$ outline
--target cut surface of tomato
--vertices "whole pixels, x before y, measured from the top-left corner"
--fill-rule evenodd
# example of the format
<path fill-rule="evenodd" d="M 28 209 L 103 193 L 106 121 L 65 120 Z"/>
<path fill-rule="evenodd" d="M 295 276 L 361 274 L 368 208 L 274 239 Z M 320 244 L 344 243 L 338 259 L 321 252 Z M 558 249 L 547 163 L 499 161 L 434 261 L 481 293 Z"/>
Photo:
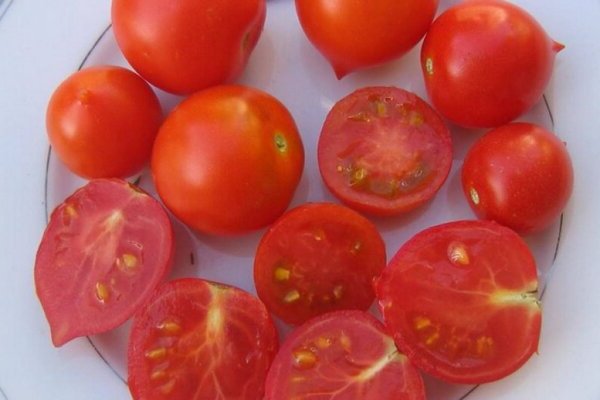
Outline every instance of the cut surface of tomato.
<path fill-rule="evenodd" d="M 283 344 L 274 361 L 266 380 L 266 400 L 408 400 L 425 400 L 425 394 L 423 382 L 419 372 L 410 362 L 407 357 L 398 352 L 393 340 L 385 331 L 383 325 L 369 313 L 355 310 L 351 311 L 346 310 L 328 313 L 310 320 L 291 333 Z"/>
<path fill-rule="evenodd" d="M 174 245 L 172 227 L 166 212 L 158 202 L 135 186 L 121 179 L 100 179 L 91 181 L 68 198 L 54 210 L 40 243 L 35 262 L 35 283 L 37 293 L 51 328 L 52 341 L 57 347 L 76 337 L 104 332 L 116 327 L 129 318 L 148 298 L 170 268 Z"/>
<path fill-rule="evenodd" d="M 406 354 L 417 367 L 445 381 L 460 383 L 484 383 L 502 378 L 518 369 L 537 349 L 541 326 L 541 309 L 537 294 L 538 284 L 535 260 L 522 238 L 512 230 L 490 221 L 456 221 L 429 228 L 417 234 L 400 248 L 375 284 L 378 301 L 386 325 L 393 336 L 399 349 Z"/>
<path fill-rule="evenodd" d="M 220 400 L 236 399 L 243 400 L 262 400 L 264 395 L 264 381 L 269 367 L 278 349 L 277 333 L 271 317 L 259 299 L 238 288 L 195 278 L 185 278 L 169 282 L 159 287 L 149 302 L 134 318 L 128 349 L 128 382 L 133 399 L 199 400 L 203 399 Z"/>
<path fill-rule="evenodd" d="M 284 214 L 265 234 L 258 246 L 254 267 L 254 279 L 258 295 L 265 303 L 271 312 L 289 324 L 299 324 L 314 316 L 330 311 L 344 309 L 368 309 L 374 299 L 372 282 L 385 266 L 386 260 L 385 245 L 375 225 L 356 212 L 344 206 L 330 203 L 310 203 L 298 207 Z"/>
<path fill-rule="evenodd" d="M 321 131 L 318 144 L 318 160 L 320 172 L 327 187 L 336 197 L 351 207 L 363 212 L 379 215 L 392 215 L 412 210 L 432 198 L 446 180 L 452 163 L 452 144 L 449 130 L 438 114 L 424 101 L 413 93 L 394 87 L 366 87 L 353 92 L 336 103 L 327 116 Z"/>

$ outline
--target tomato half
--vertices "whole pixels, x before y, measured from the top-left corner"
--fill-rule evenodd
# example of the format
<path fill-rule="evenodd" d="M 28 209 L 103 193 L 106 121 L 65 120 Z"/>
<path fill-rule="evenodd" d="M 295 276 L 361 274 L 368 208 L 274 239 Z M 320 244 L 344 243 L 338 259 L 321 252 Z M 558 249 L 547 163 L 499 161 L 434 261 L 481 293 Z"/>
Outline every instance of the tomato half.
<path fill-rule="evenodd" d="M 359 1 L 337 0 L 296 0 L 295 4 L 299 20 L 304 31 L 310 41 L 331 63 L 337 77 L 341 78 L 354 70 L 383 63 L 399 57 L 411 49 L 424 36 L 434 17 L 438 6 L 438 0 L 379 0 Z"/>
<path fill-rule="evenodd" d="M 248 60 L 260 37 L 266 17 L 266 0 L 170 0 L 167 6 L 163 0 L 112 0 L 112 22 L 115 38 L 126 59 L 140 75 L 154 85 L 168 92 L 180 94 L 189 94 L 206 87 L 231 81 L 238 77 L 246 66 Z"/>
<path fill-rule="evenodd" d="M 327 187 L 336 197 L 351 207 L 367 213 L 382 215 L 392 215 L 412 210 L 432 198 L 446 180 L 452 164 L 452 144 L 449 130 L 437 113 L 426 103 L 413 93 L 395 87 L 368 87 L 357 90 L 337 102 L 328 114 L 321 131 L 318 144 L 318 159 L 320 172 Z"/>
<path fill-rule="evenodd" d="M 266 233 L 259 244 L 254 261 L 254 279 L 257 292 L 270 311 L 289 324 L 299 324 L 314 316 L 330 311 L 344 309 L 368 309 L 374 300 L 372 282 L 385 266 L 386 260 L 385 245 L 375 225 L 356 212 L 344 206 L 327 203 L 311 203 L 297 207 L 283 215 Z"/>
<path fill-rule="evenodd" d="M 38 249 L 34 270 L 36 291 L 50 325 L 54 346 L 60 346 L 76 337 L 101 333 L 117 327 L 131 316 L 150 296 L 170 268 L 174 245 L 171 223 L 165 211 L 158 202 L 140 189 L 124 181 L 116 179 L 93 180 L 69 197 L 53 211 Z"/>
<path fill-rule="evenodd" d="M 46 112 L 46 124 L 48 137 L 53 150 L 70 171 L 85 178 L 99 178 L 128 177 L 140 171 L 149 160 L 154 140 L 162 121 L 162 111 L 157 97 L 149 85 L 140 77 L 132 71 L 117 66 L 98 66 L 80 70 L 71 75 L 56 88 L 51 97 Z"/>
<path fill-rule="evenodd" d="M 400 248 L 376 283 L 376 293 L 385 323 L 399 348 L 417 367 L 430 374 L 448 382 L 477 384 L 500 379 L 515 371 L 537 350 L 541 326 L 541 307 L 537 295 L 538 284 L 535 260 L 521 237 L 513 231 L 494 222 L 476 220 L 451 222 L 426 229 L 413 237 Z"/>
<path fill-rule="evenodd" d="M 173 280 L 161 286 L 149 302 L 134 318 L 128 348 L 128 382 L 133 398 L 142 400 L 200 400 L 204 399 L 219 400 L 262 400 L 264 393 L 264 381 L 269 367 L 278 349 L 278 341 L 276 329 L 264 305 L 255 297 L 240 289 L 195 278 Z"/>
<path fill-rule="evenodd" d="M 160 130 L 155 143 L 151 164 L 154 180 L 159 195 L 169 209 L 186 224 L 199 231 L 216 234 L 242 233 L 268 225 L 283 213 L 290 203 L 301 176 L 304 163 L 304 152 L 302 142 L 293 118 L 283 104 L 267 93 L 248 87 L 232 85 L 225 85 L 210 88 L 196 93 L 178 105 L 167 118 Z"/>
<path fill-rule="evenodd" d="M 571 160 L 565 145 L 559 138 L 542 127 L 528 123 L 511 123 L 495 129 L 482 136 L 470 149 L 464 161 L 462 169 L 462 182 L 463 190 L 470 206 L 480 218 L 492 219 L 521 233 L 526 234 L 542 230 L 557 220 L 569 200 L 573 186 L 573 170 Z"/>
<path fill-rule="evenodd" d="M 434 21 L 425 37 L 421 50 L 421 66 L 427 90 L 433 105 L 441 114 L 458 125 L 469 127 L 494 127 L 510 122 L 528 110 L 540 100 L 552 74 L 556 53 L 564 47 L 551 39 L 537 21 L 523 9 L 503 0 L 473 0 L 461 2 L 445 11 Z"/>
<path fill-rule="evenodd" d="M 360 311 L 335 311 L 312 319 L 299 327 L 289 335 L 275 358 L 266 380 L 266 400 L 398 400 L 425 400 L 424 384 L 419 372 L 409 361 L 407 357 L 398 352 L 393 340 L 385 331 L 383 325 L 370 314 Z"/>

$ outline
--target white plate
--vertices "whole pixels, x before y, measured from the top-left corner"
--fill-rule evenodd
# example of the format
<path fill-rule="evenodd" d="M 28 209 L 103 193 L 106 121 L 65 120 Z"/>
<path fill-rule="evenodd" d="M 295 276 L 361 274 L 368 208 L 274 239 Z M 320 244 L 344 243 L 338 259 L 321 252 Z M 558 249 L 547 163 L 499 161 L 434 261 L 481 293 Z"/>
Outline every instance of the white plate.
<path fill-rule="evenodd" d="M 114 63 L 125 65 L 110 30 L 109 0 L 0 1 L 0 153 L 3 164 L 0 173 L 3 192 L 0 198 L 0 241 L 2 261 L 0 265 L 0 399 L 130 399 L 125 382 L 125 342 L 128 324 L 108 334 L 74 340 L 58 350 L 51 346 L 48 327 L 35 296 L 32 277 L 35 252 L 47 218 L 47 212 L 84 181 L 74 178 L 49 152 L 44 126 L 45 105 L 56 84 L 82 65 Z M 600 396 L 597 362 L 600 357 L 600 295 L 595 295 L 600 284 L 599 208 L 600 201 L 594 162 L 600 158 L 600 119 L 598 115 L 600 100 L 600 1 L 582 0 L 576 5 L 559 0 L 519 0 L 545 27 L 552 37 L 568 46 L 558 56 L 552 83 L 542 102 L 522 119 L 538 122 L 554 129 L 567 144 L 574 161 L 576 177 L 574 194 L 564 216 L 562 228 L 558 223 L 546 232 L 528 239 L 539 265 L 544 291 L 544 319 L 540 351 L 521 370 L 504 380 L 475 388 L 443 384 L 427 377 L 429 400 L 480 399 L 565 399 L 598 400 Z M 375 84 L 397 85 L 426 97 L 417 63 L 418 47 L 402 59 L 382 67 L 350 75 L 342 81 L 335 80 L 328 64 L 310 45 L 297 24 L 292 0 L 269 0 L 265 31 L 240 82 L 264 89 L 282 100 L 294 115 L 304 139 L 307 155 L 305 172 L 293 204 L 311 200 L 335 200 L 325 191 L 318 174 L 315 156 L 316 139 L 325 114 L 335 101 L 357 87 Z M 192 234 L 179 224 L 176 229 L 179 245 L 173 276 L 195 275 L 231 283 L 254 292 L 251 277 L 252 252 L 262 231 L 231 240 Z M 435 200 L 418 211 L 390 221 L 378 221 L 391 256 L 403 241 L 424 227 L 447 220 L 472 217 L 459 190 L 457 168 L 475 135 L 455 132 L 455 163 L 449 179 Z M 175 105 L 177 98 L 160 93 L 166 109 Z M 147 173 L 142 176 L 142 185 L 153 191 Z M 441 0 L 441 10 L 454 1 Z"/>

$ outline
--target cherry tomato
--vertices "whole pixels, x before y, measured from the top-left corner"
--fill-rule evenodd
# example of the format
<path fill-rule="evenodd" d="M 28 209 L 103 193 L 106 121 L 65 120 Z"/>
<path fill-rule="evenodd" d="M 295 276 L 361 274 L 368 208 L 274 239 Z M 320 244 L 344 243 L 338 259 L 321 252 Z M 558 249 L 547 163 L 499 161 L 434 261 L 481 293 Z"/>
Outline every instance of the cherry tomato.
<path fill-rule="evenodd" d="M 213 87 L 197 93 L 184 101 L 168 116 L 157 136 L 152 157 L 151 167 L 158 193 L 168 208 L 187 225 L 199 231 L 216 234 L 240 233 L 266 226 L 282 214 L 289 205 L 302 174 L 304 159 L 303 146 L 293 118 L 283 104 L 269 94 L 249 87 L 228 85 Z"/>
<path fill-rule="evenodd" d="M 168 92 L 180 94 L 189 94 L 206 87 L 231 81 L 240 75 L 259 39 L 264 25 L 266 14 L 266 0 L 170 0 L 167 6 L 163 0 L 112 0 L 112 25 L 116 40 L 126 59 L 140 75 L 154 85 Z"/>
<path fill-rule="evenodd" d="M 458 125 L 469 127 L 494 127 L 510 122 L 528 110 L 540 100 L 551 76 L 556 53 L 564 47 L 552 40 L 537 21 L 523 9 L 503 0 L 473 0 L 462 2 L 446 10 L 432 24 L 425 38 L 421 51 L 421 64 L 427 90 L 433 105 L 441 114 Z"/>
<path fill-rule="evenodd" d="M 541 324 L 541 308 L 537 296 L 538 284 L 535 261 L 528 247 L 517 233 L 492 221 L 454 221 L 429 228 L 417 234 L 400 248 L 376 283 L 376 293 L 385 323 L 392 334 L 399 349 L 407 355 L 414 364 L 425 372 L 449 382 L 476 384 L 500 379 L 515 371 L 537 350 Z"/>
<path fill-rule="evenodd" d="M 97 66 L 77 71 L 60 84 L 51 96 L 47 109 L 46 122 L 48 137 L 53 149 L 64 164 L 74 173 L 85 178 L 105 178 L 130 176 L 140 171 L 149 160 L 154 139 L 162 121 L 162 111 L 157 97 L 149 85 L 135 73 L 124 68 L 113 66 Z"/>
<path fill-rule="evenodd" d="M 463 190 L 471 208 L 481 218 L 494 220 L 523 234 L 527 234 L 542 230 L 557 220 L 568 201 L 572 192 L 573 182 L 573 172 L 571 160 L 564 143 L 553 134 L 540 126 L 528 123 L 511 123 L 495 129 L 482 136 L 470 149 L 464 161 L 462 169 L 462 182 Z"/>
<path fill-rule="evenodd" d="M 330 311 L 344 309 L 368 309 L 375 299 L 371 283 L 386 265 L 385 245 L 376 227 L 368 220 L 356 212 L 344 206 L 327 203 L 312 203 L 300 206 L 284 214 L 266 233 L 259 244 L 254 262 L 254 280 L 258 295 L 265 303 L 270 311 L 289 324 L 299 324 L 314 316 Z"/>
<path fill-rule="evenodd" d="M 425 34 L 433 19 L 438 6 L 438 0 L 379 0 L 359 1 L 337 0 L 295 0 L 298 18 L 307 37 L 330 62 L 338 79 L 355 70 L 380 64 L 399 57 L 413 48 Z"/>
<path fill-rule="evenodd" d="M 138 188 L 124 181 L 99 179 L 91 181 L 68 198 L 53 211 L 37 252 L 34 271 L 36 291 L 50 325 L 54 346 L 60 346 L 76 337 L 101 333 L 115 328 L 129 318 L 146 301 L 169 270 L 174 247 L 171 223 L 165 211 L 158 202 Z"/>
<path fill-rule="evenodd" d="M 412 366 L 407 357 L 398 352 L 393 340 L 385 331 L 384 326 L 370 314 L 360 311 L 336 311 L 311 319 L 290 334 L 279 351 L 267 376 L 265 400 L 330 400 L 425 400 L 424 384 L 418 370 Z"/>
<path fill-rule="evenodd" d="M 133 399 L 198 400 L 202 399 L 221 400 L 235 399 L 242 400 L 263 400 L 264 382 L 269 367 L 278 349 L 277 331 L 264 305 L 256 298 L 238 288 L 194 278 L 186 278 L 169 282 L 159 287 L 150 301 L 134 318 L 128 347 L 128 382 Z"/>
<path fill-rule="evenodd" d="M 318 145 L 318 159 L 320 172 L 327 187 L 336 197 L 351 207 L 363 212 L 381 215 L 392 215 L 412 210 L 432 198 L 446 180 L 452 163 L 452 144 L 449 130 L 437 113 L 426 103 L 413 93 L 395 87 L 369 87 L 357 90 L 336 103 L 327 116 L 320 135 Z"/>

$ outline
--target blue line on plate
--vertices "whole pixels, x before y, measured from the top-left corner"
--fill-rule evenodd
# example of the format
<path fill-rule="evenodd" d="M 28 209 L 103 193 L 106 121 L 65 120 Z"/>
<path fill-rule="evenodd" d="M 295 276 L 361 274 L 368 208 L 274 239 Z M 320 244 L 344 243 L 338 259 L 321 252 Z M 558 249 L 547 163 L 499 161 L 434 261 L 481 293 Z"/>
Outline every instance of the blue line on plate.
<path fill-rule="evenodd" d="M 0 0 L 0 22 L 12 4 L 13 2 L 13 0 L 9 0 L 5 3 L 4 4 L 4 0 Z"/>
<path fill-rule="evenodd" d="M 4 391 L 3 390 L 1 386 L 0 388 L 0 394 L 4 400 L 8 400 L 8 398 Z M 2 1 L 3 0 L 0 0 L 0 5 Z"/>

